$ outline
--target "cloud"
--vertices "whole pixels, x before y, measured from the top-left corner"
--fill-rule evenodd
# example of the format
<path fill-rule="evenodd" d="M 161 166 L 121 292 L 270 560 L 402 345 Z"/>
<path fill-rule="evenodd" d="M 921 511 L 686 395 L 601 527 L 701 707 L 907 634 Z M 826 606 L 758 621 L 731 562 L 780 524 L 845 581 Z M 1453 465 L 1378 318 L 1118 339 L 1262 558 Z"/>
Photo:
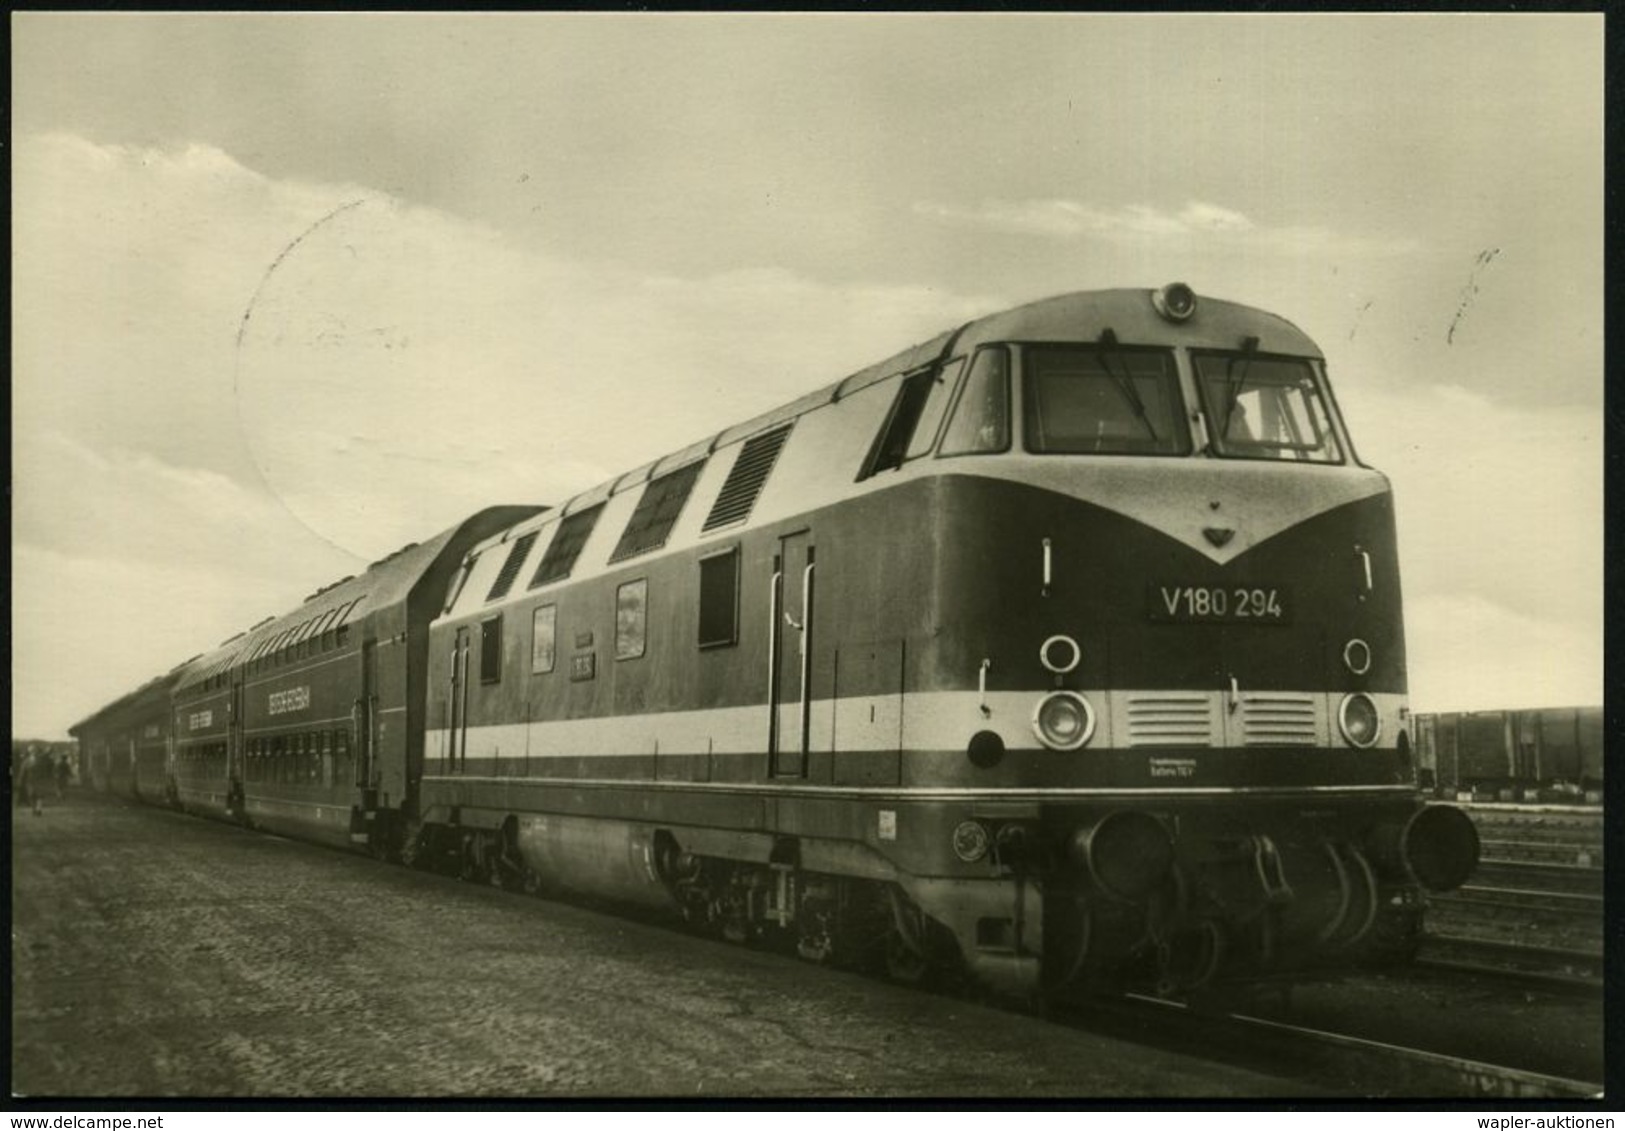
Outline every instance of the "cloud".
<path fill-rule="evenodd" d="M 1504 405 L 1454 385 L 1383 386 L 1347 381 L 1337 391 L 1361 458 L 1386 472 L 1394 486 L 1414 704 L 1420 709 L 1562 705 L 1601 702 L 1603 604 L 1603 448 L 1601 412 L 1580 407 Z"/>
<path fill-rule="evenodd" d="M 494 503 L 552 503 L 978 315 L 1010 305 L 1005 295 L 876 282 L 834 286 L 773 264 L 688 277 L 578 260 L 521 245 L 493 228 L 360 185 L 271 181 L 209 146 L 140 150 L 56 135 L 20 138 L 14 152 L 14 600 L 18 671 L 40 658 L 26 678 L 28 703 L 82 683 L 83 656 L 94 653 L 136 683 L 368 561 Z M 1567 671 L 1580 687 L 1601 687 L 1586 644 L 1601 639 L 1601 410 L 1589 405 L 1503 404 L 1465 388 L 1468 375 L 1533 387 L 1546 368 L 1520 355 L 1511 378 L 1497 377 L 1502 355 L 1475 343 L 1498 298 L 1492 275 L 1452 347 L 1442 345 L 1460 285 L 1426 311 L 1434 354 L 1417 357 L 1403 304 L 1368 270 L 1304 323 L 1342 354 L 1334 369 L 1360 452 L 1395 479 L 1416 689 L 1451 705 L 1473 697 L 1475 687 L 1546 686 L 1508 672 Z M 1314 229 L 1273 228 L 1214 202 L 1105 209 L 1068 200 L 920 209 L 940 220 L 1079 239 L 1130 240 L 1175 260 L 1185 244 L 1266 252 L 1319 245 L 1375 255 L 1399 248 Z M 1464 611 L 1539 648 L 1514 654 L 1458 648 L 1450 632 Z M 1274 278 L 1266 293 L 1294 288 L 1302 262 L 1254 256 L 1247 279 Z M 1508 271 L 1523 262 L 1510 250 L 1495 265 Z"/>
<path fill-rule="evenodd" d="M 1416 711 L 1497 710 L 1560 706 L 1590 706 L 1602 703 L 1603 640 L 1595 625 L 1525 614 L 1471 594 L 1433 593 L 1406 601 L 1411 706 Z"/>
<path fill-rule="evenodd" d="M 1226 247 L 1243 247 L 1273 254 L 1326 254 L 1350 256 L 1393 256 L 1411 253 L 1421 246 L 1414 240 L 1395 240 L 1343 235 L 1321 228 L 1302 226 L 1271 227 L 1258 224 L 1239 211 L 1208 202 L 1192 201 L 1175 212 L 1149 204 L 1134 204 L 1112 208 L 1068 199 L 987 201 L 973 208 L 924 200 L 913 207 L 916 214 L 950 223 L 999 231 L 1066 239 L 1098 239 L 1115 242 L 1164 242 L 1188 244 L 1212 243 Z"/>
<path fill-rule="evenodd" d="M 111 650 L 108 667 L 146 678 L 364 563 L 496 503 L 551 503 L 834 380 L 1006 300 L 905 285 L 834 286 L 773 266 L 681 278 L 528 249 L 494 228 L 363 186 L 270 180 L 206 145 L 161 149 L 101 145 L 56 133 L 19 138 L 14 155 L 14 540 L 29 556 L 16 581 L 18 639 L 38 641 L 38 685 L 82 683 L 66 658 Z M 98 587 L 97 600 L 76 605 L 65 585 L 74 576 Z"/>

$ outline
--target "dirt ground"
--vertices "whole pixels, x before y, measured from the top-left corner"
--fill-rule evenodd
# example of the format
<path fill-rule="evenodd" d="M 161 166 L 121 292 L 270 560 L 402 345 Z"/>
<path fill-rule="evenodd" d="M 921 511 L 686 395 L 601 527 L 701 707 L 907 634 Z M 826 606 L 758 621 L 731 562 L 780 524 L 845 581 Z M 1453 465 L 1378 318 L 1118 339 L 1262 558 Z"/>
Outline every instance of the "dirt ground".
<path fill-rule="evenodd" d="M 1070 1099 L 1303 1096 L 1306 1085 L 1079 1033 L 1029 1017 L 933 996 L 574 907 L 466 884 L 169 812 L 75 793 L 36 816 L 12 810 L 12 1088 L 14 1097 L 190 1097 L 971 1096 Z"/>

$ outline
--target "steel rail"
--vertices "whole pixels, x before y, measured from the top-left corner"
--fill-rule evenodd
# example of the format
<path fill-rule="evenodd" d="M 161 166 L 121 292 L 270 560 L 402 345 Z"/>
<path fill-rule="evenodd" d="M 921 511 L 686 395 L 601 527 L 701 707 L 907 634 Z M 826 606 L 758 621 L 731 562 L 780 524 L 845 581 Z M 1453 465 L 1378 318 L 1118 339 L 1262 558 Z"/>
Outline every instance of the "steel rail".
<path fill-rule="evenodd" d="M 1264 1052 L 1277 1053 L 1284 1061 L 1302 1063 L 1319 1084 L 1374 1096 L 1498 1099 L 1601 1099 L 1603 1084 L 1545 1074 L 1461 1057 L 1235 1013 L 1205 1014 L 1179 1002 L 1130 994 L 1127 999 L 1145 1007 L 1177 1011 L 1182 1025 L 1201 1029 L 1204 1042 L 1212 1041 L 1212 1048 L 1233 1048 L 1244 1042 Z"/>

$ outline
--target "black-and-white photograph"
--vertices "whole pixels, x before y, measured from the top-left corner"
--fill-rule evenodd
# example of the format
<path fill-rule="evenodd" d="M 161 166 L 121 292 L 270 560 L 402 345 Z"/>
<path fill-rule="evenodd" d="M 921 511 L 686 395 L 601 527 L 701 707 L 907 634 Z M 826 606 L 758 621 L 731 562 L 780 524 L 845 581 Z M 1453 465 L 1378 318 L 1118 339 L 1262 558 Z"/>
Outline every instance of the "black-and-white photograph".
<path fill-rule="evenodd" d="M 1014 1105 L 1532 1105 L 1577 1112 L 1618 1097 L 1604 1049 L 1604 21 L 1602 13 L 28 12 L 11 14 L 12 622 L 10 1105 L 16 1108 L 482 1100 L 523 1104 L 1000 1101 Z"/>

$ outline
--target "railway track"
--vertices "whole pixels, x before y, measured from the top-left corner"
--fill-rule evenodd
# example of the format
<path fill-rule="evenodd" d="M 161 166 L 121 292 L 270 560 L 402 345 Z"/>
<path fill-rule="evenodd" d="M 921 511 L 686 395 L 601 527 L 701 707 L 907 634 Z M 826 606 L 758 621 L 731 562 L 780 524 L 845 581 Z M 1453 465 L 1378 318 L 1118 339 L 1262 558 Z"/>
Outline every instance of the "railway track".
<path fill-rule="evenodd" d="M 1470 883 L 1453 892 L 1429 897 L 1429 937 L 1446 941 L 1427 948 L 1457 953 L 1459 963 L 1527 972 L 1543 970 L 1556 977 L 1595 981 L 1600 979 L 1604 913 L 1603 872 L 1601 866 L 1524 858 L 1490 857 L 1482 860 Z M 1561 850 L 1572 858 L 1587 855 L 1567 842 Z"/>
<path fill-rule="evenodd" d="M 1603 988 L 1603 952 L 1510 943 L 1504 941 L 1441 933 L 1429 933 L 1416 962 L 1423 967 L 1488 975 L 1528 983 L 1536 988 L 1599 995 Z"/>
<path fill-rule="evenodd" d="M 1128 994 L 1123 998 L 1087 1007 L 1065 1021 L 1126 1040 L 1175 1043 L 1182 1051 L 1201 1052 L 1242 1068 L 1265 1064 L 1330 1093 L 1362 1095 L 1373 1098 L 1561 1099 L 1574 1100 L 1602 1098 L 1603 1084 L 1568 1078 L 1235 1012 L 1207 1012 L 1179 1002 Z"/>

